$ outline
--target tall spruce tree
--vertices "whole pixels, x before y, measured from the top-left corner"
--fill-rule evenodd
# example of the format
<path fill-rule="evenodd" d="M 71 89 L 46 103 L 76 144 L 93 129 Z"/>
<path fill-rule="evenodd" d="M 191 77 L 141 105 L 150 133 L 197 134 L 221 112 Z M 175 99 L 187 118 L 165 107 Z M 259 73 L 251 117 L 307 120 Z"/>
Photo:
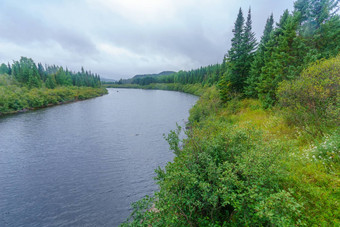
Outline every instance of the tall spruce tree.
<path fill-rule="evenodd" d="M 37 68 L 35 64 L 34 63 L 30 69 L 29 68 L 28 84 L 29 88 L 40 88 L 42 85 L 42 81 L 41 81 L 39 73 Z"/>
<path fill-rule="evenodd" d="M 240 7 L 239 11 L 235 24 L 233 31 L 234 36 L 231 41 L 231 47 L 227 55 L 227 60 L 229 63 L 230 71 L 229 75 L 227 75 L 230 82 L 233 90 L 237 91 L 241 91 L 242 87 L 242 79 L 243 75 L 242 74 L 244 66 L 244 61 L 243 63 L 244 57 L 244 42 L 243 44 L 244 38 L 243 34 L 244 28 L 244 19 L 242 10 Z"/>
<path fill-rule="evenodd" d="M 242 87 L 244 87 L 245 83 L 244 85 L 245 80 L 249 77 L 250 67 L 251 69 L 251 64 L 253 61 L 255 55 L 255 51 L 257 46 L 257 42 L 255 37 L 255 33 L 252 30 L 251 9 L 249 9 L 246 23 L 244 28 L 243 39 L 243 43 L 242 41 L 243 47 L 243 52 L 244 52 L 242 56 L 243 58 L 243 69 L 241 75 L 243 76 L 242 81 Z"/>
<path fill-rule="evenodd" d="M 300 13 L 300 24 L 301 26 L 300 31 L 301 35 L 306 36 L 312 37 L 316 32 L 317 34 L 323 23 L 328 21 L 333 17 L 334 17 L 339 10 L 339 4 L 340 0 L 297 0 L 294 4 L 294 13 Z"/>
<path fill-rule="evenodd" d="M 316 48 L 317 48 L 320 53 L 320 57 L 324 58 L 328 58 L 337 56 L 339 54 L 340 50 L 340 15 L 335 15 L 337 16 L 333 16 L 330 20 L 325 23 L 321 25 L 320 29 L 319 36 L 315 37 Z"/>
<path fill-rule="evenodd" d="M 38 69 L 39 75 L 42 81 L 46 81 L 46 77 L 45 70 L 42 64 L 40 63 L 38 63 Z"/>
<path fill-rule="evenodd" d="M 220 92 L 222 100 L 224 101 L 228 100 L 228 93 L 240 93 L 244 92 L 245 82 L 249 75 L 251 64 L 253 60 L 257 44 L 256 42 L 255 35 L 252 31 L 251 9 L 249 10 L 246 23 L 244 26 L 244 19 L 242 9 L 240 8 L 235 24 L 235 26 L 233 30 L 234 36 L 231 41 L 231 47 L 226 56 L 223 63 L 224 72 L 222 77 L 219 83 Z"/>
<path fill-rule="evenodd" d="M 319 29 L 324 22 L 329 20 L 339 9 L 339 0 L 310 0 L 310 12 L 311 22 L 315 29 Z"/>
<path fill-rule="evenodd" d="M 238 90 L 238 86 L 239 79 L 241 75 L 242 62 L 241 57 L 242 50 L 244 19 L 242 9 L 240 8 L 234 27 L 232 31 L 234 35 L 231 41 L 231 47 L 228 52 L 224 57 L 222 67 L 221 78 L 218 84 L 221 99 L 224 103 L 230 99 L 230 93 L 233 93 Z"/>
<path fill-rule="evenodd" d="M 274 22 L 273 14 L 271 14 L 271 16 L 267 19 L 264 31 L 258 48 L 255 54 L 254 59 L 251 65 L 249 76 L 246 81 L 245 94 L 250 97 L 257 97 L 257 92 L 256 88 L 259 81 L 259 77 L 261 73 L 261 70 L 264 65 L 264 54 L 266 50 L 266 45 L 270 39 L 271 34 L 272 34 Z"/>
<path fill-rule="evenodd" d="M 276 101 L 276 90 L 279 83 L 283 80 L 289 80 L 297 77 L 303 68 L 304 64 L 304 58 L 307 52 L 308 54 L 308 49 L 304 43 L 304 40 L 299 37 L 297 33 L 297 29 L 299 25 L 299 15 L 291 15 L 285 16 L 286 12 L 282 17 L 278 27 L 272 36 L 270 41 L 267 43 L 264 60 L 264 66 L 262 67 L 258 85 L 256 89 L 259 93 L 259 97 L 262 101 L 265 107 L 271 107 Z"/>
<path fill-rule="evenodd" d="M 12 73 L 12 69 L 10 64 L 9 63 L 7 64 L 8 68 L 8 74 L 11 75 Z"/>
<path fill-rule="evenodd" d="M 294 13 L 300 13 L 300 24 L 299 33 L 301 37 L 303 37 L 310 50 L 308 54 L 306 54 L 305 62 L 310 62 L 322 58 L 328 58 L 337 55 L 340 49 L 340 28 L 339 30 L 340 22 L 339 15 L 335 14 L 339 11 L 339 4 L 340 0 L 297 0 L 294 4 Z"/>

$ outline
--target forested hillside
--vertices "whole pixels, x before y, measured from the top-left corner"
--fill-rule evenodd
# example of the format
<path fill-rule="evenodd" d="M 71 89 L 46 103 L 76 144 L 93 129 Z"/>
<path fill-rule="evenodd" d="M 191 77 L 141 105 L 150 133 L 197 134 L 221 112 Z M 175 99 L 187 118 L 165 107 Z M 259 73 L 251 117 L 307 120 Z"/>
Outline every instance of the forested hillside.
<path fill-rule="evenodd" d="M 101 88 L 100 76 L 87 71 L 82 68 L 81 71 L 76 73 L 55 65 L 51 66 L 46 65 L 45 67 L 40 63 L 36 64 L 32 59 L 23 57 L 18 61 L 14 61 L 13 64 L 6 64 L 2 63 L 0 66 L 0 114 L 13 113 L 19 111 L 24 111 L 28 109 L 43 107 L 76 100 L 80 100 L 97 96 L 107 93 L 105 89 Z"/>
<path fill-rule="evenodd" d="M 180 128 L 171 132 L 166 138 L 176 156 L 164 169 L 158 169 L 156 180 L 161 189 L 152 197 L 147 197 L 133 204 L 134 211 L 125 226 L 338 226 L 340 214 L 339 200 L 340 196 L 340 130 L 340 110 L 339 106 L 340 92 L 340 33 L 339 0 L 297 0 L 294 4 L 294 12 L 285 11 L 277 22 L 269 15 L 260 42 L 256 40 L 252 28 L 251 10 L 244 16 L 243 9 L 239 10 L 234 26 L 231 47 L 227 52 L 222 64 L 198 69 L 158 78 L 157 82 L 163 84 L 151 84 L 145 87 L 163 88 L 174 87 L 182 88 L 185 84 L 204 91 L 196 105 L 191 109 L 187 133 L 188 138 L 183 141 L 179 139 Z"/>

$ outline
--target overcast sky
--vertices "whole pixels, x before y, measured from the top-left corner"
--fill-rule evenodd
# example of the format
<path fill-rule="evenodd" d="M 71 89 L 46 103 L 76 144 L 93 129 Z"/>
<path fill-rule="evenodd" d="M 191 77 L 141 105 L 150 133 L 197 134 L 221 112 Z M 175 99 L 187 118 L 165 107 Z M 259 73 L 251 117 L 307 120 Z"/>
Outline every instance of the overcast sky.
<path fill-rule="evenodd" d="M 262 34 L 266 20 L 272 12 L 276 21 L 285 9 L 293 10 L 293 0 L 158 0 L 0 0 L 0 62 L 11 62 L 18 59 L 22 56 L 30 57 L 37 63 L 54 64 L 66 67 L 74 71 L 80 70 L 81 66 L 106 78 L 118 79 L 131 77 L 136 74 L 155 73 L 167 70 L 188 70 L 211 64 L 220 63 L 224 55 L 229 48 L 234 24 L 239 8 L 246 14 L 250 6 L 252 10 L 253 29 L 259 39 Z"/>

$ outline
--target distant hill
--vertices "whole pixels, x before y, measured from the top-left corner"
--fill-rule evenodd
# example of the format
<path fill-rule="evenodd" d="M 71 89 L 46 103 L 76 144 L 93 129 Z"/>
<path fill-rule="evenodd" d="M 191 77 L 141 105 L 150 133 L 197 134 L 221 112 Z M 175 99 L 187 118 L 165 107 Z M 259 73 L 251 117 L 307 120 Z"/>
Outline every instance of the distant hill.
<path fill-rule="evenodd" d="M 101 82 L 115 82 L 118 80 L 113 79 L 103 78 L 102 77 L 100 78 Z"/>
<path fill-rule="evenodd" d="M 170 75 L 177 72 L 173 71 L 163 71 L 163 72 L 156 74 L 143 74 L 135 75 L 132 79 L 142 78 L 149 77 L 155 77 L 167 75 Z"/>

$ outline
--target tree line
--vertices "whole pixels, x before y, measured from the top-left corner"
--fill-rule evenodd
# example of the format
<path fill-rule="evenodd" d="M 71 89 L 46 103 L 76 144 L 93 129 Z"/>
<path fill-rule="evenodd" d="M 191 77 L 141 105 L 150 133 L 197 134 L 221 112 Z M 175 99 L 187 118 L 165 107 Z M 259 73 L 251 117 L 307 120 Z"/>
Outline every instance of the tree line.
<path fill-rule="evenodd" d="M 240 9 L 235 24 L 233 31 L 234 35 L 231 46 L 223 61 L 223 73 L 219 82 L 220 92 L 222 100 L 226 101 L 231 98 L 233 93 L 238 93 L 248 97 L 252 97 L 259 98 L 266 108 L 275 104 L 278 99 L 276 92 L 281 81 L 288 80 L 292 80 L 298 78 L 303 69 L 307 68 L 310 64 L 320 59 L 334 57 L 339 53 L 340 47 L 340 18 L 337 13 L 339 9 L 339 0 L 297 0 L 294 4 L 294 11 L 290 13 L 288 10 L 285 10 L 278 23 L 274 26 L 273 14 L 267 20 L 263 34 L 259 43 L 256 42 L 255 36 L 252 30 L 251 11 L 249 10 L 246 22 L 245 24 L 242 9 Z"/>
<path fill-rule="evenodd" d="M 188 71 L 181 71 L 166 76 L 138 78 L 130 80 L 119 80 L 119 84 L 129 83 L 143 85 L 148 85 L 154 83 L 169 83 L 192 84 L 199 83 L 205 85 L 217 84 L 220 92 L 220 97 L 224 103 L 236 96 L 249 97 L 260 99 L 264 107 L 271 107 L 278 101 L 277 92 L 279 84 L 283 81 L 297 79 L 303 70 L 318 60 L 323 59 L 328 59 L 338 55 L 340 48 L 340 18 L 337 13 L 339 9 L 339 0 L 298 0 L 294 2 L 294 9 L 291 13 L 286 9 L 276 24 L 272 13 L 268 18 L 265 25 L 263 34 L 259 42 L 255 39 L 255 34 L 252 30 L 252 25 L 251 8 L 245 17 L 242 9 L 240 7 L 234 26 L 231 47 L 225 55 L 221 64 L 211 65 Z"/>
<path fill-rule="evenodd" d="M 45 67 L 40 63 L 36 64 L 31 58 L 21 57 L 19 61 L 14 61 L 13 64 L 5 64 L 3 62 L 0 66 L 0 74 L 7 74 L 18 82 L 23 85 L 28 86 L 28 88 L 40 88 L 44 86 L 50 89 L 56 88 L 58 86 L 74 86 L 83 87 L 81 86 L 90 87 L 101 87 L 100 77 L 98 74 L 94 74 L 90 71 L 85 71 L 83 67 L 82 67 L 80 72 L 73 72 L 60 66 L 52 65 L 45 65 Z"/>
<path fill-rule="evenodd" d="M 115 83 L 117 84 L 136 84 L 144 86 L 145 85 L 149 85 L 155 83 L 177 83 L 186 85 L 189 84 L 196 84 L 198 83 L 212 85 L 218 82 L 220 78 L 221 69 L 222 65 L 220 64 L 213 64 L 215 65 L 210 65 L 203 67 L 198 68 L 200 69 L 194 69 L 187 71 L 182 70 L 178 72 L 170 73 L 172 74 L 166 75 L 148 76 L 148 75 L 141 77 L 135 77 L 128 79 L 121 79 Z"/>

